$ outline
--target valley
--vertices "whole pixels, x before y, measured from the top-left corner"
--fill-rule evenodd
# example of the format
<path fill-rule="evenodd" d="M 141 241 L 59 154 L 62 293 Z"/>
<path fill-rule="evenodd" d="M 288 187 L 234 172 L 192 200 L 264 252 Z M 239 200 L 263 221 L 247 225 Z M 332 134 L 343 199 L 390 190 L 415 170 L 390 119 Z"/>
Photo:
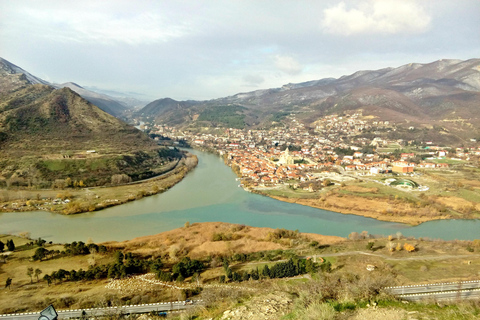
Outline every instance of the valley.
<path fill-rule="evenodd" d="M 53 86 L 2 60 L 0 115 L 0 146 L 3 152 L 0 161 L 0 234 L 0 241 L 8 243 L 1 250 L 0 276 L 6 287 L 0 294 L 0 313 L 34 312 L 51 303 L 62 310 L 116 309 L 108 318 L 123 317 L 118 307 L 198 300 L 178 317 L 193 319 L 291 319 L 312 317 L 333 319 L 370 318 L 393 313 L 398 320 L 414 313 L 420 317 L 473 318 L 480 313 L 477 303 L 410 303 L 408 298 L 393 295 L 389 287 L 478 280 L 478 221 L 480 217 L 479 150 L 476 114 L 469 109 L 479 100 L 476 82 L 478 58 L 467 61 L 450 60 L 357 73 L 337 79 L 326 79 L 206 101 L 157 100 L 135 111 L 105 96 L 94 94 L 74 83 Z M 125 118 L 141 130 L 119 121 Z M 439 107 L 437 90 L 443 92 Z"/>

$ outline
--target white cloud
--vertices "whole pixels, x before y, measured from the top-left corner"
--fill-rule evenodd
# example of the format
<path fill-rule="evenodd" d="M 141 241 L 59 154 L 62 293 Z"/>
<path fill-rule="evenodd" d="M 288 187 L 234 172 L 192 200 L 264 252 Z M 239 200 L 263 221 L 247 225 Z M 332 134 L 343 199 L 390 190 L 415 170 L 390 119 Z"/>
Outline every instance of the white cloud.
<path fill-rule="evenodd" d="M 290 56 L 282 55 L 277 55 L 274 57 L 275 65 L 279 70 L 291 75 L 295 75 L 301 73 L 303 69 L 301 65 L 297 60 Z"/>
<path fill-rule="evenodd" d="M 370 0 L 361 3 L 354 8 L 347 8 L 343 1 L 337 5 L 323 10 L 324 15 L 321 25 L 326 33 L 343 35 L 368 34 L 386 34 L 409 33 L 422 33 L 430 27 L 431 17 L 425 12 L 424 8 L 415 1 L 405 0 L 401 1 L 389 0 Z"/>
<path fill-rule="evenodd" d="M 125 43 L 134 45 L 139 44 L 149 44 L 167 41 L 174 38 L 180 37 L 189 32 L 187 25 L 180 23 L 173 23 L 160 14 L 154 13 L 144 12 L 124 14 L 120 15 L 106 12 L 93 12 L 89 10 L 79 11 L 69 11 L 60 9 L 51 11 L 37 10 L 30 9 L 25 12 L 29 19 L 28 19 L 32 32 L 37 31 L 50 39 L 65 42 L 71 41 L 78 42 Z"/>

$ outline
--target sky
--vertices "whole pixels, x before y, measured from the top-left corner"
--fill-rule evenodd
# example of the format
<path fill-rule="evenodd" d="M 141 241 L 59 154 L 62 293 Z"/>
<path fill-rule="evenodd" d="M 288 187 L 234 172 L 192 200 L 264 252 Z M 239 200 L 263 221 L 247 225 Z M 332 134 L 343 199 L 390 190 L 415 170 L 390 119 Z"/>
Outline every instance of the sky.
<path fill-rule="evenodd" d="M 411 62 L 426 63 L 441 59 L 462 59 L 480 58 L 480 0 L 429 0 L 285 1 L 281 0 L 203 1 L 199 0 L 183 1 L 134 1 L 110 0 L 48 1 L 0 0 L 0 56 L 38 77 L 53 83 L 74 82 L 78 85 L 122 92 L 149 100 L 168 97 L 178 100 L 207 100 L 255 90 L 279 87 L 288 83 L 295 83 L 351 74 L 359 70 L 371 70 L 389 67 L 397 67 Z"/>

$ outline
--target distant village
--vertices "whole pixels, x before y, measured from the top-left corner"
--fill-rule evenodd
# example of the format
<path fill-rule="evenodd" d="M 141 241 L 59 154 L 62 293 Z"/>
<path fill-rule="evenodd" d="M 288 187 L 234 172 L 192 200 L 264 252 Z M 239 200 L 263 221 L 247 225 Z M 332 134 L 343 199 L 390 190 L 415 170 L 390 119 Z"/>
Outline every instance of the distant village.
<path fill-rule="evenodd" d="M 392 141 L 377 137 L 371 139 L 363 138 L 361 134 L 365 129 L 374 132 L 378 130 L 395 130 L 395 124 L 368 118 L 357 112 L 352 114 L 327 116 L 316 121 L 314 131 L 308 129 L 292 114 L 287 117 L 283 126 L 268 130 L 224 129 L 222 134 L 203 133 L 197 134 L 181 131 L 176 128 L 163 125 L 153 125 L 151 132 L 176 141 L 186 140 L 193 146 L 213 151 L 224 157 L 226 162 L 242 180 L 243 185 L 254 186 L 273 186 L 294 181 L 302 182 L 326 180 L 317 173 L 341 173 L 357 176 L 372 176 L 382 174 L 394 173 L 407 176 L 416 174 L 417 169 L 428 169 L 443 170 L 449 168 L 449 164 L 441 160 L 446 158 L 460 161 L 469 160 L 471 156 L 480 156 L 480 148 L 451 148 L 436 146 L 430 141 L 423 142 L 424 147 L 414 152 L 398 152 L 410 144 L 410 141 L 396 140 Z"/>

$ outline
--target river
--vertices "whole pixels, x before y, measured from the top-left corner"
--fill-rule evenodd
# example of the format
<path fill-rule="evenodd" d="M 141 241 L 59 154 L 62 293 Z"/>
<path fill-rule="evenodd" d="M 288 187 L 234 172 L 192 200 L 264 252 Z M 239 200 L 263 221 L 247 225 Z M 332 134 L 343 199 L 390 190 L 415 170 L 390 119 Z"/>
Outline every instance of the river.
<path fill-rule="evenodd" d="M 32 238 L 40 237 L 50 241 L 59 242 L 86 241 L 90 239 L 96 242 L 128 240 L 140 236 L 151 235 L 181 227 L 187 220 L 191 223 L 218 221 L 243 224 L 258 227 L 283 228 L 305 232 L 346 237 L 349 233 L 367 231 L 371 234 L 390 235 L 399 231 L 406 236 L 425 237 L 448 240 L 471 240 L 480 237 L 480 220 L 445 220 L 428 222 L 414 227 L 399 223 L 385 222 L 359 216 L 343 214 L 279 201 L 259 195 L 246 192 L 240 188 L 231 169 L 217 156 L 196 150 L 188 150 L 199 157 L 198 167 L 188 174 L 182 181 L 166 192 L 96 212 L 67 216 L 40 211 L 30 212 L 0 213 L 0 233 L 16 234 L 26 231 L 31 233 Z"/>

